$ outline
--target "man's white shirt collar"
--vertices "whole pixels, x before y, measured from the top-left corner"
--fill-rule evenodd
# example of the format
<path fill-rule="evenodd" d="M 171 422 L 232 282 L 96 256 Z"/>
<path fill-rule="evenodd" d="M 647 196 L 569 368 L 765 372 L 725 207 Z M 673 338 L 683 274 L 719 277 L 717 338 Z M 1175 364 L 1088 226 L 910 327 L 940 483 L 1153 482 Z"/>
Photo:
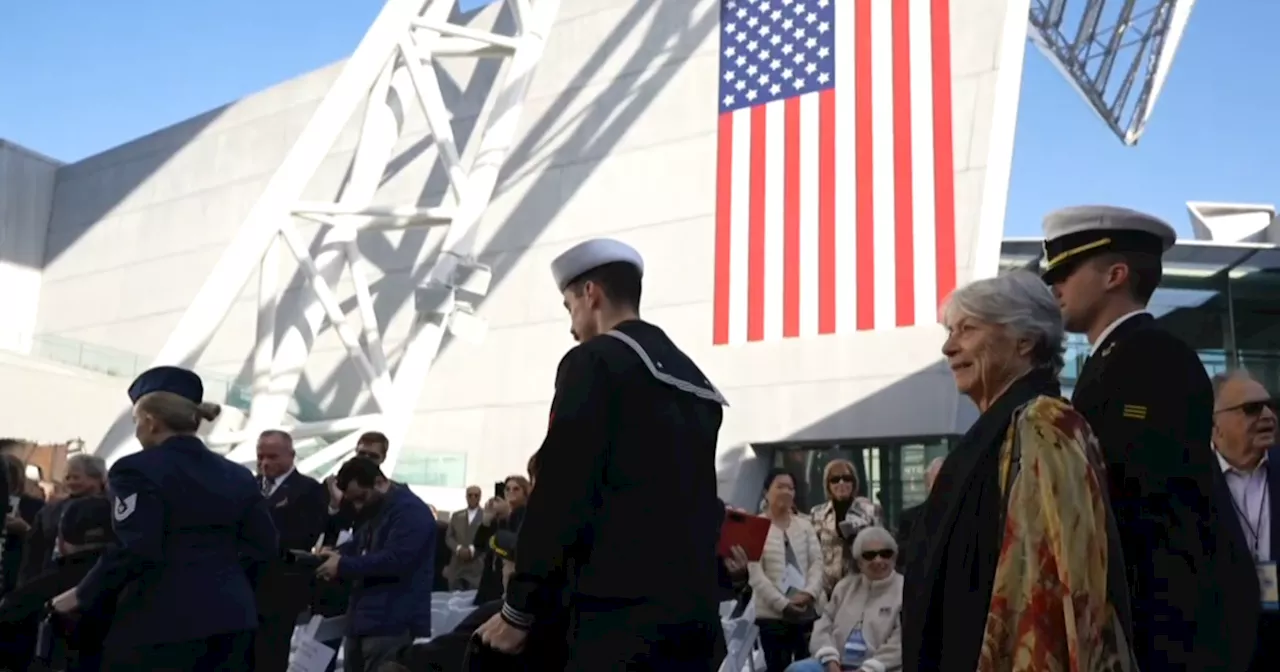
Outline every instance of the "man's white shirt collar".
<path fill-rule="evenodd" d="M 1256 471 L 1268 463 L 1268 453 L 1264 452 L 1260 460 L 1253 470 L 1242 470 L 1237 468 L 1230 464 L 1222 454 L 1215 447 L 1214 453 L 1217 458 L 1221 469 L 1224 474 L 1232 472 L 1247 476 Z"/>
<path fill-rule="evenodd" d="M 1121 316 L 1115 320 L 1102 331 L 1095 342 L 1091 344 L 1090 357 L 1095 354 L 1100 346 L 1115 329 L 1125 321 L 1136 316 L 1148 313 L 1147 309 L 1141 309 Z"/>

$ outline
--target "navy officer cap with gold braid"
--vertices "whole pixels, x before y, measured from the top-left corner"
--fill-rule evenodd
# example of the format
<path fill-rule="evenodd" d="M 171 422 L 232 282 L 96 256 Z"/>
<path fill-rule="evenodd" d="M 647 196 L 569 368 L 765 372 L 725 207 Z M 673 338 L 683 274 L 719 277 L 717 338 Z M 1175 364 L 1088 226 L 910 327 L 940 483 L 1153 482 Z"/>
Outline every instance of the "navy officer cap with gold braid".
<path fill-rule="evenodd" d="M 1044 243 L 1042 279 L 1050 285 L 1067 277 L 1080 262 L 1094 255 L 1105 252 L 1150 254 L 1159 257 L 1174 245 L 1177 235 L 1172 227 L 1156 217 L 1125 208 L 1109 206 L 1075 206 L 1057 210 L 1048 214 L 1043 221 Z"/>

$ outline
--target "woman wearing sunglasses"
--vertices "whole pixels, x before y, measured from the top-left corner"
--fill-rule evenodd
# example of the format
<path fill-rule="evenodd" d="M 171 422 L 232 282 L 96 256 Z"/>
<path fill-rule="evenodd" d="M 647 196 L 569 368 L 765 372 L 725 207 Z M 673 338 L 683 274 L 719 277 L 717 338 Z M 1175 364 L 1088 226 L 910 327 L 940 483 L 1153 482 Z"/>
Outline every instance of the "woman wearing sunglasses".
<path fill-rule="evenodd" d="M 810 517 L 821 546 L 824 571 L 823 593 L 828 595 L 839 580 L 857 570 L 857 565 L 848 554 L 849 544 L 863 528 L 881 524 L 878 508 L 867 498 L 859 495 L 859 482 L 853 463 L 846 459 L 832 459 L 824 469 L 823 480 L 827 501 L 813 508 Z"/>
<path fill-rule="evenodd" d="M 840 580 L 835 586 L 819 620 L 815 623 L 810 641 L 811 658 L 796 662 L 787 668 L 787 672 L 839 672 L 843 670 L 863 672 L 882 672 L 901 669 L 900 621 L 899 614 L 902 605 L 903 577 L 895 570 L 896 542 L 888 531 L 877 525 L 860 530 L 851 545 L 852 555 L 859 571 Z"/>

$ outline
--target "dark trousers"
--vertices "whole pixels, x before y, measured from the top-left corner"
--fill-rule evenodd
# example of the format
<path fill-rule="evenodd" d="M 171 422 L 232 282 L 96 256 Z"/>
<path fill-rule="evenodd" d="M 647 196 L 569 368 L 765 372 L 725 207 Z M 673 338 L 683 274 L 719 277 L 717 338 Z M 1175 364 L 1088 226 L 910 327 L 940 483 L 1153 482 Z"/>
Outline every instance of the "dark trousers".
<path fill-rule="evenodd" d="M 570 672 L 707 672 L 713 669 L 716 645 L 716 631 L 722 627 L 714 612 L 701 616 L 667 610 L 660 606 L 641 603 L 620 607 L 612 610 L 574 611 L 571 617 L 571 639 L 565 671 Z"/>
<path fill-rule="evenodd" d="M 759 636 L 765 659 L 766 672 L 783 672 L 794 660 L 801 660 L 811 657 L 809 649 L 809 641 L 812 629 L 812 623 L 797 623 L 776 619 L 758 619 L 756 623 L 760 629 Z"/>
<path fill-rule="evenodd" d="M 254 645 L 253 652 L 255 672 L 286 672 L 288 667 L 291 641 L 297 619 L 297 612 L 285 612 L 283 613 L 263 613 L 260 618 L 259 627 L 254 636 Z"/>
<path fill-rule="evenodd" d="M 204 639 L 129 647 L 112 646 L 108 641 L 108 648 L 102 668 L 103 672 L 242 672 L 252 669 L 253 630 L 215 635 Z"/>

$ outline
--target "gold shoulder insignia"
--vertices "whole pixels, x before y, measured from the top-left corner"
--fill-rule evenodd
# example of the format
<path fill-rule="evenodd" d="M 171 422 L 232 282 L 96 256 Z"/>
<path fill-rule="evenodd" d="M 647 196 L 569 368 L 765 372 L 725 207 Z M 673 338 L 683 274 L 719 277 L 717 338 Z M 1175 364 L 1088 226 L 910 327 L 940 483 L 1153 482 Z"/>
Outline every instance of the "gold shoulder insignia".
<path fill-rule="evenodd" d="M 1124 404 L 1122 407 L 1122 416 L 1125 418 L 1139 420 L 1144 420 L 1147 418 L 1148 410 L 1147 406 L 1138 405 Z"/>

